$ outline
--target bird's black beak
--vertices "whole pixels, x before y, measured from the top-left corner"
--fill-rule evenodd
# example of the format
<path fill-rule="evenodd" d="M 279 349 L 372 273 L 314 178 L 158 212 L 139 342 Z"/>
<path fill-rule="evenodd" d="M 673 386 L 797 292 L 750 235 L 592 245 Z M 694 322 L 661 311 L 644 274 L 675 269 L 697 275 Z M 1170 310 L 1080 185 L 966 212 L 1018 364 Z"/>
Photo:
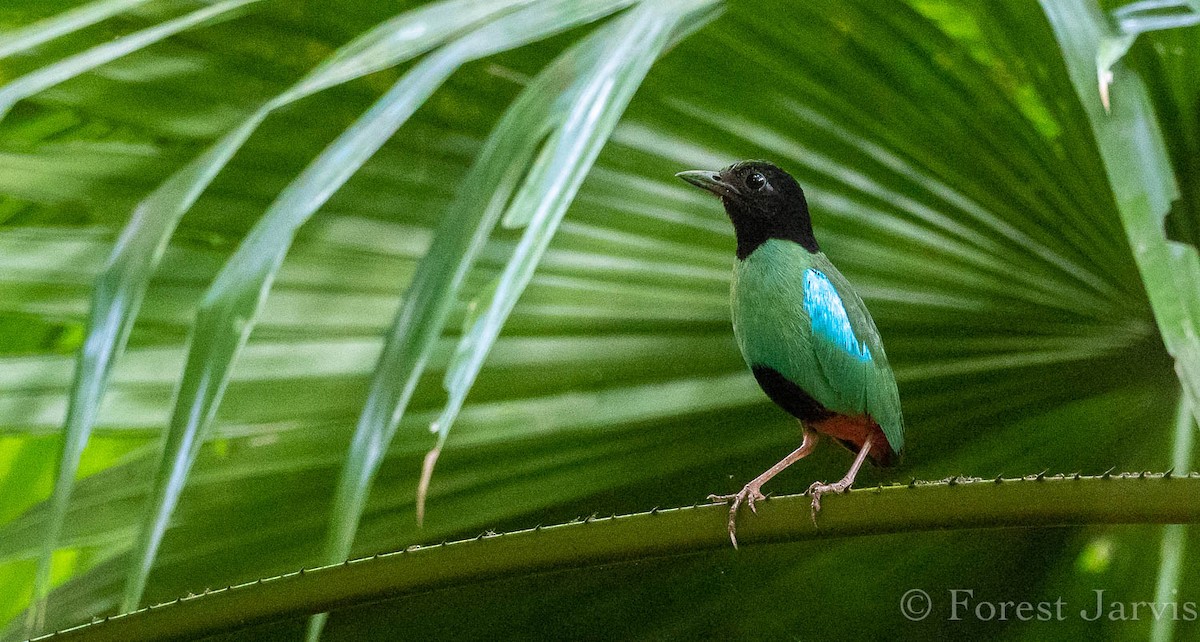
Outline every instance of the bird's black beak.
<path fill-rule="evenodd" d="M 725 181 L 719 172 L 700 170 L 691 170 L 677 173 L 676 176 L 691 184 L 711 192 L 721 197 L 736 198 L 740 196 L 739 191 L 731 184 Z"/>

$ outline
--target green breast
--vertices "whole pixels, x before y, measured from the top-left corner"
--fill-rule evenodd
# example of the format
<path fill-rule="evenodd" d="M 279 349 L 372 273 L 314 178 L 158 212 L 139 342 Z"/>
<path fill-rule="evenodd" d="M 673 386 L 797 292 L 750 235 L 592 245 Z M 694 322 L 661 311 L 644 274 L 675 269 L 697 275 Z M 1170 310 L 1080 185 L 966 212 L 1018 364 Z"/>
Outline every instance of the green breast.
<path fill-rule="evenodd" d="M 805 251 L 793 252 L 787 246 L 796 244 L 770 239 L 734 267 L 732 286 L 732 319 L 736 341 L 748 366 L 769 366 L 794 383 L 814 379 L 801 387 L 823 405 L 835 411 L 851 413 L 854 409 L 844 402 L 824 378 L 809 377 L 817 370 L 810 320 L 803 310 L 803 276 L 820 255 Z"/>
<path fill-rule="evenodd" d="M 856 293 L 823 253 L 811 253 L 791 241 L 772 239 L 759 246 L 751 255 L 735 264 L 732 288 L 732 314 L 735 337 L 748 366 L 767 366 L 777 371 L 830 410 L 844 414 L 870 414 L 881 427 L 894 451 L 899 452 L 903 445 L 903 426 L 896 384 L 874 322 Z M 826 288 L 825 297 L 806 291 L 806 274 L 811 285 L 815 273 Z M 815 332 L 812 318 L 819 319 Z"/>

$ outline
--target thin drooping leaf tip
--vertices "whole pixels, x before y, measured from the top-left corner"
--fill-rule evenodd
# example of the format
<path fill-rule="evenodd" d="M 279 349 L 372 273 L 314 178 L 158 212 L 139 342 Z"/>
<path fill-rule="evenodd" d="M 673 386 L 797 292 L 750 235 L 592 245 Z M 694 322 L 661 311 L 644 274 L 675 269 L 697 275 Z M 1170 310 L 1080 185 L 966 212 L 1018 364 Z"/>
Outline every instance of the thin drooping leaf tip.
<path fill-rule="evenodd" d="M 418 527 L 423 527 L 426 503 L 429 488 L 431 481 L 432 475 L 441 451 L 443 442 L 439 439 L 438 443 L 425 455 L 416 494 L 416 519 Z"/>
<path fill-rule="evenodd" d="M 1102 68 L 1098 70 L 1098 87 L 1101 103 L 1106 115 L 1111 115 L 1110 88 L 1113 81 L 1113 74 L 1111 69 Z"/>

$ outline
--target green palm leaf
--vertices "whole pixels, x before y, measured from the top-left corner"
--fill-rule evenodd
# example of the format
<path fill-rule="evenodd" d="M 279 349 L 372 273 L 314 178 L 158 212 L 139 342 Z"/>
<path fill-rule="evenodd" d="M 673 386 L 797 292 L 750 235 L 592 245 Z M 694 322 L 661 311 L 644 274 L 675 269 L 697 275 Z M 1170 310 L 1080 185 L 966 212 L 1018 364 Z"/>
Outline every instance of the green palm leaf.
<path fill-rule="evenodd" d="M 157 548 L 207 429 L 215 415 L 228 380 L 231 365 L 248 338 L 258 312 L 285 257 L 296 229 L 369 159 L 442 82 L 464 62 L 528 42 L 601 14 L 614 3 L 602 2 L 595 6 L 587 3 L 519 12 L 491 23 L 431 54 L 405 75 L 358 120 L 327 148 L 277 197 L 216 278 L 199 306 L 193 339 L 167 437 L 163 466 L 155 476 L 156 485 L 150 510 L 139 539 L 139 563 L 132 569 L 122 608 L 129 611 L 138 605 Z M 520 24 L 527 30 L 518 36 L 511 25 Z"/>
<path fill-rule="evenodd" d="M 566 128 L 572 87 L 585 87 L 595 67 L 560 63 L 589 42 L 615 42 L 618 25 L 638 11 L 679 17 L 686 8 L 640 3 L 596 28 L 585 26 L 631 3 L 595 3 L 574 19 L 538 17 L 556 2 L 446 3 L 410 8 L 336 1 L 318 6 L 265 1 L 232 22 L 208 23 L 107 61 L 19 101 L 0 128 L 0 617 L 26 609 L 41 549 L 54 550 L 46 627 L 59 628 L 118 611 L 131 568 L 151 603 L 342 558 L 499 530 L 689 503 L 733 489 L 795 444 L 795 427 L 757 392 L 731 342 L 726 304 L 732 237 L 716 203 L 675 183 L 673 171 L 765 156 L 794 171 L 810 196 L 821 244 L 858 288 L 878 321 L 898 376 L 913 443 L 905 470 L 864 474 L 865 483 L 923 477 L 1184 467 L 1191 424 L 1182 417 L 1176 365 L 1193 361 L 1163 310 L 1187 313 L 1192 284 L 1181 280 L 1197 214 L 1195 28 L 1144 31 L 1113 67 L 1112 117 L 1099 105 L 1096 49 L 1064 58 L 1058 42 L 1092 21 L 1024 4 L 921 2 L 739 3 L 657 59 L 663 40 L 640 39 L 621 71 L 628 84 L 595 105 L 606 120 Z M 414 635 L 566 636 L 592 626 L 621 637 L 965 635 L 1044 638 L 1036 622 L 909 622 L 893 607 L 909 587 L 942 591 L 967 579 L 981 596 L 1088 603 L 1094 586 L 1130 602 L 1196 584 L 1190 531 L 1095 525 L 1062 530 L 910 535 L 757 548 L 454 588 L 331 613 L 325 634 L 336 639 L 401 629 Z M 186 1 L 92 7 L 17 34 L 25 43 L 0 61 L 0 78 L 27 78 L 113 37 L 128 38 L 220 4 Z M 777 482 L 781 493 L 843 472 L 844 454 L 827 448 Z M 159 212 L 127 260 L 132 278 L 104 295 L 110 257 L 149 208 Z M 449 423 L 422 529 L 415 498 L 432 425 Z M 1143 157 L 1121 171 L 1105 128 L 1130 124 L 1146 134 Z M 1055 634 L 1148 636 L 1153 623 L 1073 620 Z M 1136 6 L 1113 15 L 1112 25 L 1133 32 L 1160 25 L 1161 9 Z M 69 3 L 39 9 L 25 2 L 0 9 L 0 25 L 28 25 Z M 69 407 L 74 427 L 58 484 L 50 474 Z M 1156 204 L 1131 218 L 1128 193 L 1162 185 Z M 1157 268 L 1129 249 L 1142 237 L 1168 248 Z M 105 345 L 110 357 L 72 371 L 81 345 Z M 155 443 L 170 422 L 180 429 L 161 473 Z M 300 618 L 251 631 L 295 638 L 306 624 Z M 375 103 L 379 130 L 359 140 L 361 111 Z M 88 318 L 89 308 L 118 311 L 108 326 Z M 341 140 L 354 162 L 328 163 Z M 1144 99 L 1126 80 L 1144 78 Z"/>
<path fill-rule="evenodd" d="M 6 116 L 17 102 L 100 66 L 120 57 L 125 56 L 180 32 L 219 17 L 227 17 L 232 11 L 259 0 L 227 0 L 153 27 L 95 47 L 16 79 L 0 87 L 0 120 Z M 24 47 L 36 43 L 36 38 L 13 38 Z"/>
<path fill-rule="evenodd" d="M 98 0 L 96 1 L 45 19 L 33 24 L 7 33 L 0 40 L 0 59 L 37 46 L 54 39 L 83 29 L 129 9 L 144 4 L 150 0 Z"/>
<path fill-rule="evenodd" d="M 443 34 L 503 8 L 501 4 L 484 11 L 457 3 L 445 3 L 390 20 L 353 41 L 290 89 L 264 105 L 204 153 L 165 182 L 149 197 L 140 204 L 97 283 L 89 329 L 89 338 L 82 349 L 66 429 L 59 479 L 55 486 L 51 523 L 39 567 L 34 594 L 44 596 L 51 554 L 56 545 L 79 457 L 90 433 L 114 356 L 123 350 L 154 268 L 158 263 L 179 220 L 260 124 L 274 111 L 315 92 L 393 64 L 430 46 L 439 36 L 417 28 L 431 20 L 442 24 Z M 409 32 L 417 37 L 402 37 Z"/>

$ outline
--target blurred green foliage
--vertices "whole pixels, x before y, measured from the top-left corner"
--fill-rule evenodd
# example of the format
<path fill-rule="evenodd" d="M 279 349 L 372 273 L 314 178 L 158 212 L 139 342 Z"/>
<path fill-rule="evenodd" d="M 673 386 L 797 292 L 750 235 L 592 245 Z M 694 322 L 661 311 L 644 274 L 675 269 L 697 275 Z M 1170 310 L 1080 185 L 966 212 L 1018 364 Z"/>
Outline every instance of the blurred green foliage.
<path fill-rule="evenodd" d="M 371 488 L 352 553 L 367 554 L 493 530 L 696 502 L 713 492 L 731 492 L 795 446 L 799 430 L 756 389 L 733 346 L 726 305 L 733 236 L 716 203 L 673 179 L 673 172 L 764 156 L 794 173 L 808 192 L 821 245 L 857 287 L 875 315 L 899 379 L 912 444 L 902 469 L 865 471 L 863 483 L 923 477 L 1170 468 L 1180 389 L 1134 262 L 1095 138 L 1047 19 L 1035 3 L 853 0 L 819 3 L 733 1 L 716 20 L 674 47 L 651 69 L 583 184 L 471 390 L 433 478 L 424 529 L 414 523 L 414 496 L 422 458 L 435 441 L 427 430 L 447 400 L 442 384 L 469 303 L 501 272 L 522 232 L 498 228 L 480 254 Z M 150 572 L 143 604 L 313 565 L 320 557 L 336 485 L 387 329 L 440 220 L 493 127 L 530 78 L 604 21 L 462 65 L 297 233 L 254 326 Z M 47 507 L 77 351 L 83 341 L 93 283 L 137 204 L 216 140 L 347 42 L 406 8 L 372 0 L 264 1 L 229 19 L 190 29 L 23 100 L 0 123 L 0 615 L 19 636 L 48 517 Z M 335 612 L 326 631 L 330 639 L 386 638 L 400 628 L 426 638 L 545 636 L 589 638 L 1147 637 L 1152 621 L 908 621 L 898 609 L 902 594 L 919 587 L 940 600 L 959 587 L 994 600 L 1093 602 L 1096 588 L 1126 602 L 1152 600 L 1158 578 L 1160 527 L 1086 528 L 911 534 L 749 548 L 488 583 Z M 200 298 L 280 191 L 409 69 L 407 63 L 318 93 L 269 115 L 182 219 L 155 271 L 125 352 L 117 361 L 67 509 L 45 626 L 55 629 L 115 611 L 144 514 Z M 1194 243 L 1200 202 L 1195 161 L 1200 142 L 1200 48 L 1194 27 L 1144 34 L 1121 64 L 1144 77 L 1181 195 L 1168 226 L 1175 238 Z M 161 0 L 0 60 L 0 82 L 8 82 L 76 53 L 209 6 L 197 0 Z M 773 493 L 794 492 L 844 471 L 847 454 L 827 446 L 771 484 Z M 75 4 L 10 0 L 0 10 L 2 28 L 25 26 Z M 1196 565 L 1184 563 L 1179 597 L 1200 601 Z M 300 620 L 252 631 L 265 637 L 298 635 Z M 1195 622 L 1179 622 L 1176 638 L 1197 638 Z"/>

